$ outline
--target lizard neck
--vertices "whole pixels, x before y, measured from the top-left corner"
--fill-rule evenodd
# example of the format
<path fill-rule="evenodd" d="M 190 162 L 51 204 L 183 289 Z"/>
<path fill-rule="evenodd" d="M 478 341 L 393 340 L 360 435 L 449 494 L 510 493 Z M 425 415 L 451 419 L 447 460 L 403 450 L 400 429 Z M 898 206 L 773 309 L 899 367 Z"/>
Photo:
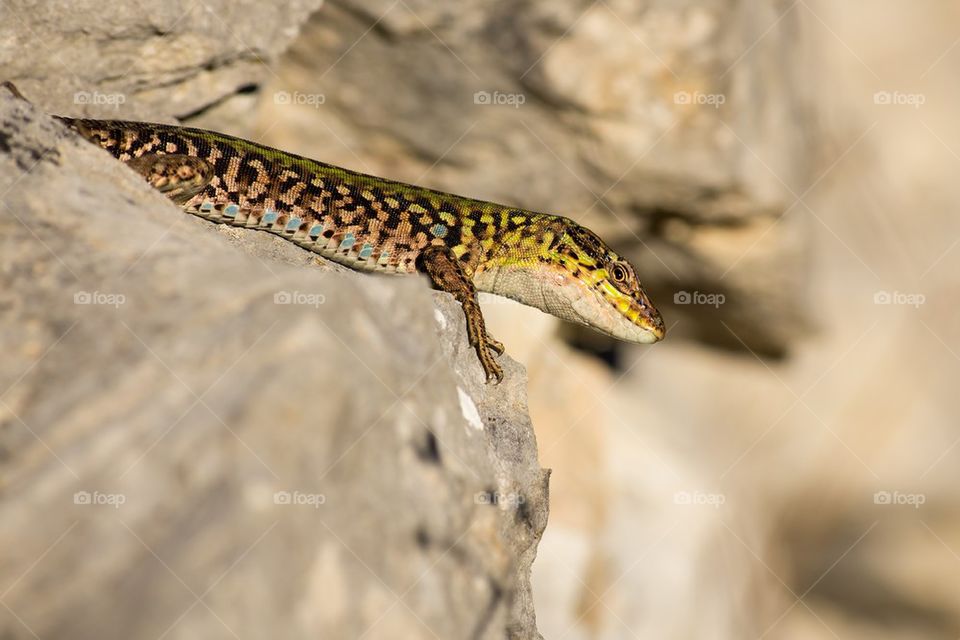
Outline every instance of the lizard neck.
<path fill-rule="evenodd" d="M 478 290 L 510 298 L 551 313 L 551 305 L 545 297 L 545 290 L 563 274 L 551 268 L 549 257 L 551 249 L 563 232 L 564 218 L 512 209 L 504 217 L 503 223 L 496 231 L 474 272 L 474 281 Z"/>

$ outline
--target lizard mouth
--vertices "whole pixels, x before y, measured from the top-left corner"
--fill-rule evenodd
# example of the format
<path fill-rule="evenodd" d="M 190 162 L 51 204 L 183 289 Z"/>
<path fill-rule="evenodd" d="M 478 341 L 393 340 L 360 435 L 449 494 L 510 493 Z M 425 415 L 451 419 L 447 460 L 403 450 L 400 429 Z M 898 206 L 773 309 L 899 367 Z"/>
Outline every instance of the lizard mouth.
<path fill-rule="evenodd" d="M 553 282 L 541 282 L 541 297 L 544 302 L 543 310 L 563 319 L 587 326 L 597 331 L 626 342 L 648 344 L 657 342 L 665 337 L 665 329 L 661 316 L 643 292 L 637 298 L 623 294 L 614 295 L 589 286 L 574 277 L 560 273 Z"/>
<path fill-rule="evenodd" d="M 645 344 L 656 343 L 665 337 L 665 329 L 658 311 L 650 305 L 643 305 L 637 301 L 625 296 L 623 300 L 613 301 L 598 293 L 591 292 L 572 300 L 572 307 L 581 318 L 580 322 L 600 332 L 627 342 Z"/>
<path fill-rule="evenodd" d="M 583 325 L 626 342 L 648 344 L 661 340 L 665 334 L 663 322 L 658 312 L 643 293 L 636 297 L 603 291 L 585 283 L 562 268 L 547 268 L 540 264 L 536 267 L 494 267 L 478 272 L 478 289 L 513 299 L 567 321 Z"/>

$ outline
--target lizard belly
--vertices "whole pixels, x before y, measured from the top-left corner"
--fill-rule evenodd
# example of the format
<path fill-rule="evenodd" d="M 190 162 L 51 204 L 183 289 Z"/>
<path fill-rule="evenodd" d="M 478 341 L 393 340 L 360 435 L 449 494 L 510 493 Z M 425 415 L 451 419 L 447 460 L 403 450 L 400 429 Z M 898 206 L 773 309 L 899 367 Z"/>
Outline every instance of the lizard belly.
<path fill-rule="evenodd" d="M 269 232 L 334 262 L 359 271 L 395 274 L 404 274 L 416 272 L 415 264 L 419 251 L 408 248 L 400 248 L 394 240 L 381 234 L 371 234 L 368 224 L 363 221 L 347 225 L 335 225 L 331 215 L 321 220 L 311 213 L 294 213 L 273 211 L 262 207 L 243 205 L 233 202 L 214 201 L 204 197 L 196 197 L 183 206 L 184 211 L 212 222 Z M 373 235 L 378 235 L 377 242 L 372 242 Z"/>

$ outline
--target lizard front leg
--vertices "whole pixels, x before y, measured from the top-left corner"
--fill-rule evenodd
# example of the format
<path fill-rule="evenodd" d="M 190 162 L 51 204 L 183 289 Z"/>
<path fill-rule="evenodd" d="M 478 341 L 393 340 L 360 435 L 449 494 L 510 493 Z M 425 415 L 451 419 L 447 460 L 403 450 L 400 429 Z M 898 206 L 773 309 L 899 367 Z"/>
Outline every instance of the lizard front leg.
<path fill-rule="evenodd" d="M 474 284 L 465 271 L 462 264 L 448 247 L 441 245 L 432 245 L 421 253 L 419 259 L 421 270 L 429 276 L 436 288 L 452 294 L 461 305 L 465 316 L 469 343 L 475 348 L 488 382 L 492 380 L 499 384 L 503 378 L 503 372 L 494 355 L 502 355 L 504 351 L 503 345 L 488 334 L 478 301 Z"/>

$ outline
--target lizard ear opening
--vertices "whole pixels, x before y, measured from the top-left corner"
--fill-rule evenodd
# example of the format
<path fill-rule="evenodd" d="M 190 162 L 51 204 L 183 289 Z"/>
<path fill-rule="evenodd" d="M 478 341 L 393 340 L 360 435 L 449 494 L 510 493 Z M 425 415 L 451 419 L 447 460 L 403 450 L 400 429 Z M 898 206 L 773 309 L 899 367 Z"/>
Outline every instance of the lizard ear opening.
<path fill-rule="evenodd" d="M 554 254 L 561 253 L 571 254 L 576 252 L 571 249 L 571 245 L 577 244 L 577 239 L 574 233 L 575 223 L 568 221 L 562 221 L 551 225 L 552 239 L 549 245 L 549 252 Z"/>
<path fill-rule="evenodd" d="M 548 250 L 551 253 L 558 253 L 563 245 L 565 245 L 566 235 L 562 230 L 558 230 L 554 232 L 553 237 L 549 245 Z"/>

